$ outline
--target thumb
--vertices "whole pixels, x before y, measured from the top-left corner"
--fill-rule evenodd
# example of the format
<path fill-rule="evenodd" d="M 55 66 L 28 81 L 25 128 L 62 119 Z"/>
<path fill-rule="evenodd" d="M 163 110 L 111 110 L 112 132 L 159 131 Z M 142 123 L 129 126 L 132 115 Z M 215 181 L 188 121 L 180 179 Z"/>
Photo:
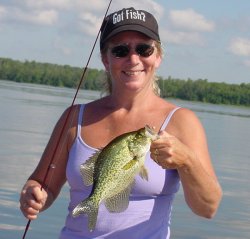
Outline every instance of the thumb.
<path fill-rule="evenodd" d="M 163 138 L 172 137 L 171 133 L 170 135 L 166 130 L 161 130 L 158 135 L 160 137 L 158 138 Z"/>
<path fill-rule="evenodd" d="M 153 147 L 151 148 L 157 147 L 155 148 L 160 147 L 164 146 L 164 147 L 169 144 L 169 142 L 175 137 L 164 130 L 163 130 L 161 131 L 160 131 L 158 135 L 158 139 L 152 142 L 151 146 Z"/>
<path fill-rule="evenodd" d="M 44 203 L 46 201 L 47 193 L 44 189 L 42 189 L 39 187 L 35 187 L 33 190 L 33 195 L 36 201 L 40 203 Z"/>

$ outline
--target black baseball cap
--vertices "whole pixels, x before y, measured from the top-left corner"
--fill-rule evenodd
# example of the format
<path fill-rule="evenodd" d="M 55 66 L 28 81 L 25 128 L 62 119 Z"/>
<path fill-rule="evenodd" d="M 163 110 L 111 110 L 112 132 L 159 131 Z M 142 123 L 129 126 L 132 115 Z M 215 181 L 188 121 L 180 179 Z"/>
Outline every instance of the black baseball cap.
<path fill-rule="evenodd" d="M 112 37 L 117 34 L 124 31 L 136 31 L 144 34 L 153 40 L 160 41 L 160 38 L 158 30 L 158 24 L 154 16 L 150 13 L 144 10 L 137 10 L 131 7 L 132 8 L 124 8 L 107 16 L 104 20 L 101 27 L 100 46 L 101 50 L 104 46 L 105 42 Z"/>

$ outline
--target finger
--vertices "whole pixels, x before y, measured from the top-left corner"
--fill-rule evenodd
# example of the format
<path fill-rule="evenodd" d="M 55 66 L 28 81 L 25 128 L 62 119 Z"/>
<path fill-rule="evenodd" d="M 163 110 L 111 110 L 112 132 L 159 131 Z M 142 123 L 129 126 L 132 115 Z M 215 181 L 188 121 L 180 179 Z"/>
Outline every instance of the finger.
<path fill-rule="evenodd" d="M 158 155 L 153 153 L 150 154 L 151 160 L 152 158 L 154 162 L 158 164 L 159 164 Z"/>
<path fill-rule="evenodd" d="M 40 205 L 37 207 L 40 207 L 45 204 L 47 198 L 47 194 L 46 190 L 42 189 L 40 188 L 42 187 L 36 186 L 34 187 L 32 187 L 29 191 L 29 193 L 27 193 L 29 201 L 30 200 L 31 200 L 30 205 Z"/>
<path fill-rule="evenodd" d="M 34 200 L 33 199 L 29 200 L 25 199 L 27 200 L 24 200 L 20 201 L 20 208 L 26 211 L 27 211 L 28 208 L 31 208 L 37 211 L 41 210 L 43 205 L 41 204 L 43 203 L 37 202 Z"/>
<path fill-rule="evenodd" d="M 37 218 L 37 216 L 39 212 L 38 210 L 35 210 L 31 208 L 27 207 L 24 208 L 21 204 L 20 209 L 21 211 L 25 217 L 32 220 Z"/>
<path fill-rule="evenodd" d="M 33 210 L 38 211 L 42 209 L 43 205 L 42 201 L 43 200 L 39 201 L 36 200 L 42 198 L 41 194 L 39 187 L 36 189 L 32 187 L 27 189 L 22 190 L 20 197 L 20 209 L 25 212 L 27 212 L 27 209 L 30 208 L 35 209 Z"/>
<path fill-rule="evenodd" d="M 166 137 L 173 136 L 165 130 L 161 130 L 158 135 L 161 137 L 164 136 Z"/>
<path fill-rule="evenodd" d="M 38 215 L 38 214 L 34 215 L 28 215 L 24 217 L 28 218 L 26 219 L 33 220 L 37 219 Z"/>
<path fill-rule="evenodd" d="M 40 212 L 31 208 L 30 207 L 27 211 L 23 212 L 23 215 L 28 219 L 33 220 L 37 219 L 39 213 Z"/>
<path fill-rule="evenodd" d="M 161 131 L 159 134 L 159 135 L 158 139 L 155 140 L 151 142 L 151 145 L 153 148 L 158 147 L 163 147 L 163 145 L 169 144 L 170 140 L 175 136 L 173 136 L 169 134 L 165 131 Z"/>
<path fill-rule="evenodd" d="M 39 213 L 43 206 L 41 203 L 34 201 L 36 200 L 30 199 L 32 200 L 23 201 L 20 205 L 21 210 L 26 214 L 28 214 L 35 215 Z"/>
<path fill-rule="evenodd" d="M 40 210 L 35 208 L 31 206 L 27 203 L 24 203 L 20 205 L 20 207 L 24 213 L 25 212 L 27 214 L 33 214 L 31 215 L 35 214 L 38 214 Z"/>
<path fill-rule="evenodd" d="M 162 141 L 157 141 L 156 143 L 156 141 L 151 143 L 150 148 L 150 152 L 154 153 L 154 152 L 156 149 L 160 152 L 164 147 L 168 146 L 168 143 L 164 141 L 166 140 L 160 140 Z"/>
<path fill-rule="evenodd" d="M 33 193 L 32 193 L 34 197 L 34 198 L 37 202 L 41 202 L 44 201 L 45 196 L 46 198 L 45 194 L 45 190 L 40 188 L 41 187 L 34 187 L 33 189 Z"/>
<path fill-rule="evenodd" d="M 29 193 L 25 188 L 23 191 L 22 189 L 22 193 L 21 191 L 19 202 L 20 202 L 20 209 L 25 210 L 26 210 L 26 209 L 29 205 L 28 201 L 32 198 L 31 197 Z"/>

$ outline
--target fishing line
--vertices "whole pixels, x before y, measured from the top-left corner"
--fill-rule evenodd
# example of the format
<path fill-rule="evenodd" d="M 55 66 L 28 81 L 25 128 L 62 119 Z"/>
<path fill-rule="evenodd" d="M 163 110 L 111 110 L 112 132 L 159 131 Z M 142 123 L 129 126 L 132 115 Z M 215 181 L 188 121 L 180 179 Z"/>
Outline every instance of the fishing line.
<path fill-rule="evenodd" d="M 101 31 L 101 27 L 100 27 L 89 56 L 85 67 L 82 74 L 76 91 L 71 104 L 67 113 L 66 118 L 59 136 L 54 150 L 49 164 L 46 171 L 43 181 L 41 185 L 41 191 L 46 186 L 45 183 L 46 181 L 50 170 L 55 168 L 57 166 L 52 162 L 54 162 L 54 158 L 59 146 L 61 139 L 67 123 L 70 115 L 72 111 L 76 99 L 79 91 L 84 79 L 86 73 L 88 68 L 89 63 L 96 45 L 97 41 Z M 24 233 L 22 239 L 25 239 L 27 232 L 28 232 L 31 221 L 30 219 L 29 219 L 26 225 Z M 105 19 L 110 8 L 112 1 L 113 0 L 110 0 L 110 1 L 106 10 L 103 20 Z M 104 28 L 106 27 L 105 25 Z"/>

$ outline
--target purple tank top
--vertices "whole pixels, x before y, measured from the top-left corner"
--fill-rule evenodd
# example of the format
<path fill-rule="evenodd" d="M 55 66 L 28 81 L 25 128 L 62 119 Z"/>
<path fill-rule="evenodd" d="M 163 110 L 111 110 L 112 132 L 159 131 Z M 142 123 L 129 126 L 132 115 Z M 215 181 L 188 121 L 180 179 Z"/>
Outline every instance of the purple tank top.
<path fill-rule="evenodd" d="M 83 215 L 73 218 L 71 213 L 75 206 L 90 194 L 92 186 L 86 187 L 83 183 L 79 169 L 81 164 L 85 161 L 98 150 L 86 144 L 81 137 L 81 127 L 85 105 L 81 105 L 79 113 L 77 136 L 74 143 L 71 148 L 66 171 L 68 181 L 70 188 L 70 202 L 68 208 L 69 213 L 66 219 L 65 225 L 60 234 L 60 239 L 88 239 L 92 238 L 119 239 L 168 239 L 170 236 L 170 219 L 173 199 L 175 194 L 179 188 L 180 182 L 178 174 L 176 170 L 164 170 L 153 161 L 150 157 L 150 153 L 146 155 L 145 166 L 148 171 L 149 181 L 143 180 L 140 176 L 136 176 L 136 183 L 131 192 L 129 206 L 124 212 L 118 213 L 109 213 L 103 204 L 100 205 L 98 214 L 96 227 L 93 232 L 88 232 L 88 220 L 87 216 Z M 173 114 L 180 108 L 175 108 L 167 117 L 162 125 L 161 129 L 165 129 Z"/>

